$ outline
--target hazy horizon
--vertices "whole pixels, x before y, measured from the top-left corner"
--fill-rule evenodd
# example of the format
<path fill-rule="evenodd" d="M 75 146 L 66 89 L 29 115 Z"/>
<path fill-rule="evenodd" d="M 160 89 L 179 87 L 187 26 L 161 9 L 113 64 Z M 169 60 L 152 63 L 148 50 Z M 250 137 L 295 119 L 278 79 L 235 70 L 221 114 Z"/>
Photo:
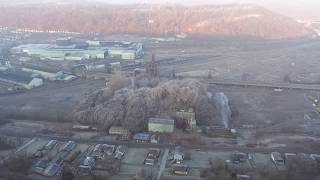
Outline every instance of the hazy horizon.
<path fill-rule="evenodd" d="M 95 0 L 97 1 L 110 3 L 123 4 L 149 3 L 174 3 L 186 5 L 193 5 L 216 4 L 228 4 L 235 3 L 254 4 L 262 6 L 271 10 L 277 11 L 277 12 L 297 18 L 315 18 L 320 19 L 320 15 L 319 11 L 320 7 L 320 1 L 316 0 Z"/>
<path fill-rule="evenodd" d="M 172 3 L 176 4 L 189 5 L 222 4 L 231 4 L 238 3 L 251 4 L 255 4 L 285 15 L 290 16 L 296 19 L 307 19 L 320 20 L 320 11 L 319 13 L 320 5 L 320 1 L 316 0 L 0 0 L 0 4 L 13 4 L 17 2 L 20 4 L 27 3 L 32 4 L 53 2 L 66 3 L 70 2 L 77 3 L 84 1 L 92 3 L 99 2 L 107 3 L 112 4 L 150 4 L 154 3 L 161 4 Z"/>

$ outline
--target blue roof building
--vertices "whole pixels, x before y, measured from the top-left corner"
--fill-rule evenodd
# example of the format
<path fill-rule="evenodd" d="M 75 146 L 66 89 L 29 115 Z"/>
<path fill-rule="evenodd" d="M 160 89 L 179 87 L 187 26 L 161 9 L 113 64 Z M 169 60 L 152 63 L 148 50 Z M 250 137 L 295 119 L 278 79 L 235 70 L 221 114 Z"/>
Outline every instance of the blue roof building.
<path fill-rule="evenodd" d="M 146 142 L 150 140 L 150 135 L 147 133 L 137 133 L 133 135 L 133 139 L 137 141 L 138 142 Z"/>

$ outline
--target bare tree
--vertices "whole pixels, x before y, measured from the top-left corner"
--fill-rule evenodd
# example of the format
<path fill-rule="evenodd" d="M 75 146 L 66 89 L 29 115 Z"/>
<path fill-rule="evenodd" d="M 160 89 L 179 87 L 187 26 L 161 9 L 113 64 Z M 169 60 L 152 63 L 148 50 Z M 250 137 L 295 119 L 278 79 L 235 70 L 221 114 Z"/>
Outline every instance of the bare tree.
<path fill-rule="evenodd" d="M 114 92 L 125 87 L 129 85 L 130 83 L 129 79 L 125 76 L 121 74 L 116 74 L 112 76 L 110 80 L 110 89 Z"/>
<path fill-rule="evenodd" d="M 144 130 L 144 125 L 148 118 L 158 115 L 161 113 L 171 114 L 180 108 L 185 110 L 194 109 L 196 116 L 199 120 L 200 124 L 203 123 L 209 124 L 214 121 L 213 111 L 214 107 L 209 100 L 207 93 L 207 88 L 203 83 L 192 80 L 172 80 L 170 81 L 161 83 L 154 88 L 148 87 L 144 87 L 137 89 L 120 88 L 122 83 L 115 83 L 114 89 L 114 93 L 106 93 L 108 90 L 101 90 L 92 94 L 86 98 L 77 106 L 73 112 L 73 117 L 79 122 L 93 124 L 97 124 L 101 127 L 108 128 L 113 125 L 121 125 L 135 132 Z M 121 80 L 115 82 L 126 82 Z"/>

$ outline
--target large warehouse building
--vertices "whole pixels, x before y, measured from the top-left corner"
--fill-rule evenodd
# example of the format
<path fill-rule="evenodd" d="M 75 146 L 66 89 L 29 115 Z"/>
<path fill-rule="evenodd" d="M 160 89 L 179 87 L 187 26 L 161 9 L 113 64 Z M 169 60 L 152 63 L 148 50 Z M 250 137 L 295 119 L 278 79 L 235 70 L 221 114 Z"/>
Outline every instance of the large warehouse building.
<path fill-rule="evenodd" d="M 109 57 L 117 57 L 121 59 L 131 60 L 136 59 L 143 57 L 144 53 L 143 48 L 143 44 L 141 43 L 130 42 L 120 41 L 86 41 L 89 46 L 92 47 L 98 47 L 107 49 Z"/>
<path fill-rule="evenodd" d="M 79 49 L 74 45 L 70 46 L 66 46 L 60 47 L 56 45 L 50 44 L 28 44 L 24 45 L 21 45 L 13 48 L 12 51 L 14 53 L 23 53 L 29 55 L 29 56 L 38 57 L 41 59 L 58 60 L 77 60 L 96 59 L 101 59 L 105 58 L 106 54 L 108 54 L 108 50 L 98 49 Z"/>
<path fill-rule="evenodd" d="M 113 57 L 128 60 L 132 60 L 140 58 L 144 55 L 142 43 L 127 42 L 119 41 L 84 41 L 86 42 L 73 41 L 70 39 L 57 39 L 56 44 L 28 44 L 17 46 L 12 48 L 12 52 L 18 54 L 25 54 L 29 56 L 38 57 L 41 59 L 56 60 L 71 60 L 75 61 L 80 60 L 99 59 L 103 59 L 107 57 Z"/>

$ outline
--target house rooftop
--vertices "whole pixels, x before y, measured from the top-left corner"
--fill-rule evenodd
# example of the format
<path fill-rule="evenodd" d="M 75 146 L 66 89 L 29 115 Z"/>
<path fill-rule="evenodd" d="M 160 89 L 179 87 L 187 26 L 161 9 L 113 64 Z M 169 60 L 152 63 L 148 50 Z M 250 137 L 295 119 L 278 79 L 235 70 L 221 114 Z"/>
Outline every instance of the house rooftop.
<path fill-rule="evenodd" d="M 69 152 L 73 150 L 76 146 L 75 142 L 73 141 L 69 141 L 64 145 L 63 150 L 64 151 L 68 151 Z"/>
<path fill-rule="evenodd" d="M 119 126 L 111 126 L 109 130 L 110 135 L 111 134 L 116 134 L 114 133 L 119 134 L 128 134 L 131 132 L 129 130 L 123 127 Z"/>
<path fill-rule="evenodd" d="M 48 163 L 44 160 L 40 160 L 38 161 L 37 161 L 35 165 L 34 166 L 34 167 L 44 169 L 46 168 Z"/>
<path fill-rule="evenodd" d="M 173 166 L 173 170 L 176 171 L 183 172 L 187 172 L 189 168 L 186 166 Z"/>
<path fill-rule="evenodd" d="M 45 170 L 44 174 L 47 176 L 53 176 L 59 171 L 60 167 L 58 165 L 54 164 L 51 164 L 51 162 Z"/>
<path fill-rule="evenodd" d="M 134 134 L 133 139 L 137 140 L 141 140 L 148 141 L 150 139 L 150 135 L 146 133 L 136 133 L 138 134 Z"/>

